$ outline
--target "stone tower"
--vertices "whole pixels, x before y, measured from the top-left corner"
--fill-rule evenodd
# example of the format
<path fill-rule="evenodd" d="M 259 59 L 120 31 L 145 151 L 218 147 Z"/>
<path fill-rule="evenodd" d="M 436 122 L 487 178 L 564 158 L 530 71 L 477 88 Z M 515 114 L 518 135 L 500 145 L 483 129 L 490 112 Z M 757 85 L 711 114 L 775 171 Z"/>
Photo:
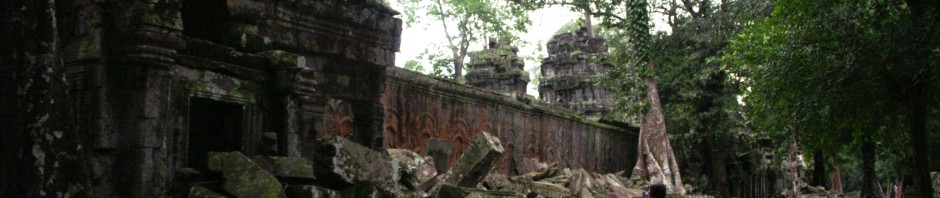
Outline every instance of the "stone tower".
<path fill-rule="evenodd" d="M 586 28 L 582 28 L 575 33 L 564 33 L 554 36 L 547 44 L 549 56 L 542 61 L 541 72 L 543 79 L 538 87 L 542 100 L 578 112 L 585 116 L 594 117 L 600 117 L 611 110 L 611 90 L 598 85 L 603 73 L 610 69 L 612 65 L 600 63 L 598 60 L 606 53 L 605 40 L 600 38 L 594 38 L 587 34 Z"/>
<path fill-rule="evenodd" d="M 491 39 L 486 49 L 470 53 L 469 56 L 471 60 L 467 68 L 466 82 L 470 85 L 503 92 L 516 93 L 525 94 L 527 85 L 529 81 L 528 75 L 524 70 L 524 65 L 523 60 L 517 56 L 518 48 L 511 46 L 509 38 L 502 38 L 497 41 L 495 39 Z"/>

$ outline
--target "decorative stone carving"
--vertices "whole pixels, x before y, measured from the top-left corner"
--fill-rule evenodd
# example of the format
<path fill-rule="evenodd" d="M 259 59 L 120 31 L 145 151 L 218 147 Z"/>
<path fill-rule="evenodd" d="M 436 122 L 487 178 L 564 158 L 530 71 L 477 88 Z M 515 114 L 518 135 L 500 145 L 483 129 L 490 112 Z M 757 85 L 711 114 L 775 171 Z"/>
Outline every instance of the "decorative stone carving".
<path fill-rule="evenodd" d="M 549 56 L 542 61 L 541 71 L 543 78 L 539 85 L 540 97 L 545 101 L 580 113 L 585 116 L 594 117 L 602 117 L 611 110 L 611 99 L 612 91 L 597 84 L 604 73 L 613 66 L 600 61 L 606 53 L 605 40 L 600 38 L 594 38 L 586 34 L 587 29 L 583 28 L 574 33 L 565 33 L 554 36 L 547 44 Z"/>
<path fill-rule="evenodd" d="M 495 39 L 491 39 L 486 49 L 479 51 L 469 53 L 470 61 L 467 68 L 466 81 L 468 85 L 480 87 L 500 92 L 504 92 L 520 94 L 525 94 L 527 85 L 529 81 L 528 73 L 524 69 L 524 62 L 517 54 L 518 48 L 511 45 L 509 38 L 502 38 L 497 41 Z"/>

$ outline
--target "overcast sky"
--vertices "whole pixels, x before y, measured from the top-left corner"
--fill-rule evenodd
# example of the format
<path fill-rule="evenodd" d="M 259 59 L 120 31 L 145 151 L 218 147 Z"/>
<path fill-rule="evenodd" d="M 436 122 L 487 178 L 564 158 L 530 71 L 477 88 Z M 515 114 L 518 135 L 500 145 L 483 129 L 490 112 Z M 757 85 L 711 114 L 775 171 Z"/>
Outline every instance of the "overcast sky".
<path fill-rule="evenodd" d="M 558 30 L 567 23 L 578 19 L 583 16 L 581 13 L 572 12 L 569 8 L 556 6 L 530 12 L 529 16 L 532 22 L 526 34 L 520 36 L 520 39 L 530 43 L 527 45 L 520 45 L 518 42 L 513 44 L 519 48 L 519 56 L 528 57 L 542 57 L 547 56 L 547 51 L 544 51 L 545 44 L 553 35 Z M 447 42 L 443 28 L 439 21 L 428 20 L 428 22 L 421 24 L 404 25 L 401 40 L 402 45 L 396 57 L 396 66 L 403 67 L 405 63 L 410 60 L 417 60 L 422 62 L 426 70 L 430 70 L 430 64 L 424 60 L 420 60 L 418 56 L 427 49 L 447 49 L 439 46 L 444 46 Z M 540 65 L 540 59 L 536 58 L 530 58 L 525 61 L 525 65 L 526 71 L 530 72 L 530 76 L 534 77 L 539 72 L 537 69 Z M 538 96 L 537 88 L 530 83 L 527 93 L 534 96 Z M 393 0 L 388 3 L 395 10 L 404 10 L 403 6 Z M 483 45 L 482 41 L 479 43 L 471 44 L 469 51 L 473 51 L 480 50 Z M 538 51 L 538 46 L 542 46 L 543 51 Z M 658 22 L 656 26 L 662 26 L 662 22 Z M 653 16 L 654 19 L 662 17 Z M 446 54 L 450 54 L 449 50 Z"/>

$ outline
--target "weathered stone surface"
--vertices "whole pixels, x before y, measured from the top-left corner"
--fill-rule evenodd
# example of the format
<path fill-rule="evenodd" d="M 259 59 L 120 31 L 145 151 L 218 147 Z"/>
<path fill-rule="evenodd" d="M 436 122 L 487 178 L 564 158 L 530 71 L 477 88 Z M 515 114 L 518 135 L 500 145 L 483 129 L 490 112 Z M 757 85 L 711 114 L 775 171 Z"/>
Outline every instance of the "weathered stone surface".
<path fill-rule="evenodd" d="M 528 73 L 524 69 L 524 62 L 517 54 L 519 48 L 511 46 L 509 38 L 502 38 L 497 41 L 496 39 L 490 39 L 489 44 L 486 49 L 479 51 L 467 53 L 471 60 L 467 66 L 466 83 L 470 85 L 501 92 L 505 92 L 525 95 L 527 85 L 529 81 Z"/>
<path fill-rule="evenodd" d="M 460 158 L 452 169 L 448 173 L 447 182 L 458 186 L 467 187 L 475 187 L 483 181 L 486 176 L 492 169 L 494 165 L 494 161 L 500 157 L 504 150 L 498 138 L 482 131 L 476 135 L 473 142 Z"/>
<path fill-rule="evenodd" d="M 428 140 L 429 142 L 427 148 L 427 155 L 432 157 L 434 159 L 435 167 L 438 172 L 446 172 L 449 168 L 451 156 L 454 154 L 453 149 L 453 143 L 444 139 L 432 138 Z"/>
<path fill-rule="evenodd" d="M 545 182 L 539 181 L 535 181 L 537 182 L 533 182 L 533 191 L 538 195 L 543 197 L 556 198 L 567 197 L 570 193 L 568 189 L 563 186 L 556 184 Z"/>
<path fill-rule="evenodd" d="M 429 157 L 423 157 L 412 151 L 405 149 L 387 149 L 386 151 L 391 158 L 399 162 L 399 169 L 401 177 L 401 183 L 411 190 L 415 190 L 422 184 L 428 181 L 433 177 L 437 175 L 433 159 Z"/>
<path fill-rule="evenodd" d="M 388 194 L 393 194 L 401 190 L 397 184 L 400 179 L 398 164 L 387 154 L 373 150 L 361 145 L 341 137 L 331 137 L 319 140 L 316 158 L 314 161 L 315 173 L 319 180 L 330 181 L 330 185 L 335 185 L 339 187 L 348 187 L 354 184 L 363 183 L 373 184 L 377 188 Z"/>
<path fill-rule="evenodd" d="M 224 180 L 222 187 L 228 193 L 238 197 L 255 197 L 274 198 L 285 197 L 284 193 L 281 188 L 281 185 L 275 177 L 256 164 L 249 158 L 238 152 L 210 152 L 208 165 L 210 170 L 222 172 Z"/>
<path fill-rule="evenodd" d="M 601 60 L 606 51 L 605 40 L 600 38 L 594 38 L 587 34 L 586 29 L 582 28 L 576 32 L 556 35 L 546 44 L 549 55 L 542 62 L 541 71 L 543 78 L 539 85 L 539 92 L 544 101 L 579 112 L 583 115 L 591 117 L 601 117 L 612 109 L 611 102 L 612 90 L 597 85 L 603 74 L 613 66 L 609 64 L 601 64 Z"/>
<path fill-rule="evenodd" d="M 288 197 L 293 198 L 335 198 L 339 197 L 340 193 L 338 191 L 332 190 L 317 186 L 307 185 L 293 185 L 286 188 L 286 193 Z"/>
<path fill-rule="evenodd" d="M 930 174 L 932 182 L 931 183 L 934 190 L 934 197 L 940 197 L 940 173 L 936 172 L 931 172 Z"/>
<path fill-rule="evenodd" d="M 297 157 L 267 156 L 254 156 L 254 161 L 267 171 L 272 174 L 278 177 L 309 179 L 315 179 L 312 162 L 306 159 Z"/>
<path fill-rule="evenodd" d="M 223 198 L 226 197 L 222 195 L 207 188 L 197 185 L 193 185 L 190 189 L 188 196 L 190 198 Z"/>
<path fill-rule="evenodd" d="M 449 169 L 439 167 L 449 164 L 453 166 L 472 141 L 476 132 L 487 131 L 498 137 L 506 150 L 496 164 L 506 174 L 523 174 L 516 167 L 526 158 L 533 158 L 545 161 L 556 161 L 568 168 L 583 168 L 592 172 L 614 172 L 623 170 L 623 167 L 632 167 L 636 160 L 636 133 L 636 129 L 622 128 L 577 117 L 571 112 L 537 100 L 527 102 L 476 87 L 471 87 L 437 79 L 418 73 L 395 67 L 389 67 L 382 102 L 385 106 L 385 134 L 387 147 L 408 149 L 416 152 L 433 156 L 439 172 Z M 434 155 L 435 138 L 453 143 L 453 155 L 448 158 Z"/>
<path fill-rule="evenodd" d="M 434 197 L 447 198 L 500 198 L 515 197 L 519 198 L 526 197 L 521 194 L 516 193 L 508 191 L 487 191 L 475 189 L 456 186 L 445 184 L 441 188 L 438 192 Z"/>
<path fill-rule="evenodd" d="M 583 169 L 579 169 L 574 171 L 571 179 L 567 187 L 573 190 L 580 189 L 590 189 L 594 188 L 594 182 L 590 173 Z M 578 193 L 584 194 L 583 190 Z"/>
<path fill-rule="evenodd" d="M 489 173 L 491 174 L 487 175 L 484 181 L 484 186 L 492 190 L 498 190 L 507 187 L 512 184 L 511 183 L 511 182 L 506 175 L 499 173 Z"/>

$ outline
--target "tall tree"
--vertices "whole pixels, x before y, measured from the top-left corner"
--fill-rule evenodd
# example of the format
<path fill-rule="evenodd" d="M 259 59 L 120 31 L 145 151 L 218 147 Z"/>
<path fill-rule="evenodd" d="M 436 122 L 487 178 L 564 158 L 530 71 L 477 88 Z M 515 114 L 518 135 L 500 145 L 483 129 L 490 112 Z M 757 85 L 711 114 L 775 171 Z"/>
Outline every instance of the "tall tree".
<path fill-rule="evenodd" d="M 463 69 L 469 49 L 472 44 L 479 44 L 489 37 L 513 37 L 518 33 L 525 32 L 527 27 L 531 23 L 525 10 L 521 8 L 502 1 L 491 0 L 398 0 L 405 8 L 406 23 L 411 24 L 422 22 L 430 22 L 442 26 L 447 42 L 445 46 L 450 52 L 450 57 L 446 60 L 452 63 L 453 68 L 453 79 L 458 80 L 463 76 Z M 435 66 L 435 71 L 443 71 L 448 69 L 437 68 L 436 64 L 431 63 Z M 430 62 L 440 62 L 435 59 Z"/>
<path fill-rule="evenodd" d="M 722 69 L 720 62 L 712 60 L 720 57 L 728 45 L 727 41 L 743 29 L 742 24 L 769 16 L 771 0 L 727 0 L 719 2 L 708 0 L 667 0 L 654 3 L 654 12 L 662 13 L 671 31 L 657 33 L 651 41 L 652 61 L 660 67 L 654 72 L 659 80 L 664 112 L 669 115 L 666 119 L 667 127 L 677 144 L 677 149 L 680 160 L 690 164 L 696 162 L 701 171 L 690 171 L 695 167 L 686 167 L 684 173 L 687 177 L 702 178 L 688 173 L 703 173 L 709 186 L 699 186 L 704 192 L 721 197 L 730 197 L 729 171 L 725 169 L 730 163 L 729 156 L 744 152 L 733 147 L 737 136 L 731 131 L 742 132 L 744 127 L 737 112 L 740 106 L 736 99 L 736 91 L 730 81 L 730 74 Z"/>
<path fill-rule="evenodd" d="M 732 52 L 728 55 L 731 68 L 742 80 L 750 116 L 758 127 L 767 131 L 781 131 L 785 128 L 800 129 L 799 138 L 810 147 L 824 147 L 847 143 L 843 141 L 821 141 L 846 135 L 863 155 L 865 179 L 862 190 L 864 196 L 876 196 L 874 188 L 874 164 L 880 145 L 901 146 L 896 139 L 900 136 L 890 131 L 906 130 L 913 161 L 910 166 L 914 190 L 919 197 L 931 197 L 932 193 L 928 175 L 926 130 L 923 126 L 926 121 L 926 112 L 937 98 L 939 76 L 935 68 L 940 54 L 939 45 L 937 1 L 888 1 L 874 0 L 830 2 L 820 1 L 781 0 L 776 2 L 773 15 L 751 27 L 732 42 Z"/>
<path fill-rule="evenodd" d="M 637 163 L 633 169 L 633 177 L 648 181 L 665 184 L 673 193 L 686 194 L 683 184 L 680 171 L 666 129 L 665 120 L 659 95 L 656 79 L 652 72 L 655 66 L 650 57 L 651 25 L 649 7 L 647 0 L 608 1 L 604 0 L 548 0 L 530 1 L 514 0 L 515 3 L 530 8 L 536 8 L 548 5 L 563 5 L 570 6 L 573 11 L 583 11 L 602 20 L 600 25 L 608 30 L 610 38 L 608 44 L 612 51 L 610 56 L 615 65 L 620 65 L 614 68 L 610 74 L 608 84 L 612 85 L 615 91 L 614 98 L 623 99 L 618 101 L 616 106 L 621 110 L 631 109 L 635 110 L 632 114 L 642 114 L 638 121 L 640 126 Z M 637 120 L 636 116 L 623 116 L 623 120 Z"/>

